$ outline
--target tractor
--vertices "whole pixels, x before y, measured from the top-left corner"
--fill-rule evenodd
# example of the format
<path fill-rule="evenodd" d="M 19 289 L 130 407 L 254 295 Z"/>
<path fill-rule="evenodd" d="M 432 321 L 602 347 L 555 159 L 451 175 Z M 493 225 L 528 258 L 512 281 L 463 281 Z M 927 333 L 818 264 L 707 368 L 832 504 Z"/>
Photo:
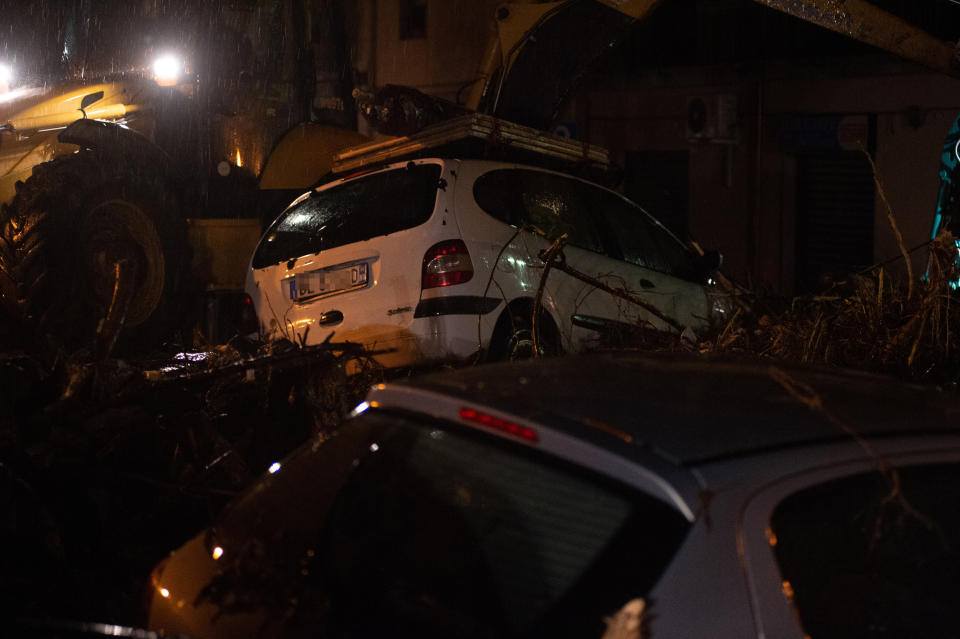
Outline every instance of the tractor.
<path fill-rule="evenodd" d="M 8 44 L 0 74 L 0 338 L 7 346 L 56 358 L 82 351 L 101 359 L 112 354 L 149 355 L 171 339 L 189 346 L 196 332 L 212 343 L 224 338 L 226 325 L 243 313 L 243 275 L 264 221 L 327 171 L 332 151 L 364 140 L 354 131 L 348 72 L 317 88 L 322 64 L 348 70 L 344 50 L 331 35 L 343 32 L 338 2 L 253 1 L 225 3 L 93 3 L 77 0 L 44 3 L 42 17 L 23 7 L 6 14 L 24 21 L 11 27 L 23 42 Z M 339 111 L 313 107 L 319 91 L 341 98 L 322 101 L 340 105 Z"/>

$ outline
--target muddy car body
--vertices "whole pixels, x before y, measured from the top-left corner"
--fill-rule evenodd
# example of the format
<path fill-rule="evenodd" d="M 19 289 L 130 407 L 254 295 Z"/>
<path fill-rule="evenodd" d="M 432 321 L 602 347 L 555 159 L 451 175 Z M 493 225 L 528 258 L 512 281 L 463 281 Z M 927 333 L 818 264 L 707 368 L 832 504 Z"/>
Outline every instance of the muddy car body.
<path fill-rule="evenodd" d="M 397 163 L 331 182 L 300 198 L 268 229 L 252 259 L 247 285 L 265 334 L 308 343 L 322 342 L 334 331 L 337 340 L 356 341 L 376 350 L 395 349 L 384 360 L 389 366 L 465 358 L 481 352 L 503 360 L 530 348 L 532 310 L 545 267 L 540 253 L 565 234 L 564 259 L 568 265 L 615 288 L 635 293 L 660 313 L 652 313 L 554 268 L 544 286 L 541 349 L 577 351 L 596 338 L 596 331 L 583 327 L 593 322 L 611 322 L 660 330 L 701 329 L 708 325 L 712 303 L 705 285 L 707 277 L 694 254 L 647 212 L 614 192 L 577 177 L 533 166 L 494 161 L 429 158 Z"/>
<path fill-rule="evenodd" d="M 491 365 L 376 387 L 338 436 L 306 445 L 235 502 L 215 526 L 186 544 L 153 572 L 150 628 L 204 637 L 383 636 L 603 636 L 604 619 L 639 597 L 647 600 L 646 637 L 952 636 L 960 617 L 957 610 L 960 524 L 956 508 L 960 470 L 960 403 L 938 392 L 875 377 L 716 362 L 652 359 L 621 353 Z"/>

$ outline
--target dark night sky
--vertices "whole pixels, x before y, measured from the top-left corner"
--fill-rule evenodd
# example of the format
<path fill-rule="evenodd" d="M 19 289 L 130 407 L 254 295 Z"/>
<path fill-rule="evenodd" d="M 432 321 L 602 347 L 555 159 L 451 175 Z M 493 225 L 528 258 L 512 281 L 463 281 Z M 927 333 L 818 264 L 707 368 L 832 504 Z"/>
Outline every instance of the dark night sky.
<path fill-rule="evenodd" d="M 605 64 L 610 70 L 624 71 L 675 66 L 711 64 L 749 64 L 765 60 L 860 56 L 877 54 L 877 50 L 848 38 L 763 6 L 751 0 L 664 0 L 652 18 L 638 25 L 633 35 Z M 943 40 L 956 41 L 960 38 L 960 4 L 947 0 L 876 0 L 872 3 Z"/>
<path fill-rule="evenodd" d="M 161 50 L 169 48 L 188 49 L 224 30 L 222 25 L 217 25 L 219 2 L 190 2 L 186 0 L 146 0 L 138 2 L 82 0 L 44 0 L 29 3 L 13 0 L 1 0 L 0 5 L 0 60 L 14 66 L 22 78 L 47 78 L 72 74 L 83 68 L 86 76 L 120 72 L 144 64 Z"/>

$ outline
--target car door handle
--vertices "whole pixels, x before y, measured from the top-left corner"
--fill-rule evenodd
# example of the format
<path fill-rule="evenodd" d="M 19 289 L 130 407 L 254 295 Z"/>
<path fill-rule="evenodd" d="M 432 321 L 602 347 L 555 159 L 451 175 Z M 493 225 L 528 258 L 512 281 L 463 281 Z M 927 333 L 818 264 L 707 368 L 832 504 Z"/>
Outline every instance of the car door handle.
<path fill-rule="evenodd" d="M 650 289 L 655 288 L 655 284 L 649 280 L 645 279 L 640 279 L 639 282 L 640 287 L 646 290 Z"/>
<path fill-rule="evenodd" d="M 328 325 L 337 324 L 343 321 L 343 313 L 337 310 L 332 310 L 321 314 L 317 321 L 317 325 Z"/>

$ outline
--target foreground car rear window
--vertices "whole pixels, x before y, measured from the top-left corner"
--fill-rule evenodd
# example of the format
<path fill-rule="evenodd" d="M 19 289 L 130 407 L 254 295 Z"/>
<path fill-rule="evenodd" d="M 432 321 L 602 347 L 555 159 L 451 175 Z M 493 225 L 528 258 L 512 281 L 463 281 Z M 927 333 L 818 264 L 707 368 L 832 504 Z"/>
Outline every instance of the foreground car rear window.
<path fill-rule="evenodd" d="M 888 473 L 875 472 L 832 481 L 793 495 L 780 504 L 774 512 L 771 525 L 776 541 L 774 552 L 804 628 L 812 639 L 836 638 L 957 637 L 960 620 L 960 466 L 955 464 L 911 467 Z"/>
<path fill-rule="evenodd" d="M 259 530 L 256 541 L 236 542 L 227 547 L 276 547 L 276 556 L 262 560 L 274 577 L 250 581 L 251 565 L 238 563 L 233 577 L 221 578 L 212 589 L 223 607 L 239 600 L 262 600 L 281 590 L 303 605 L 291 617 L 291 625 L 308 633 L 321 628 L 331 636 L 571 636 L 600 637 L 604 631 L 603 617 L 614 613 L 630 600 L 646 594 L 672 558 L 690 526 L 671 506 L 601 477 L 523 447 L 442 423 L 371 411 L 357 419 L 340 435 L 285 463 L 280 484 L 269 478 L 227 517 L 228 536 L 268 522 L 277 532 Z M 346 481 L 331 476 L 331 468 L 350 468 Z M 290 566 L 287 579 L 275 574 L 283 564 Z M 269 593 L 256 592 L 259 583 L 269 586 Z M 349 440 L 353 454 L 343 455 Z"/>
<path fill-rule="evenodd" d="M 436 164 L 411 164 L 406 167 L 378 173 L 348 182 L 324 191 L 311 193 L 310 197 L 287 210 L 270 226 L 255 253 L 252 262 L 253 268 L 262 268 L 294 258 L 317 253 L 323 250 L 396 232 L 417 226 L 427 221 L 433 212 L 442 167 Z"/>
<path fill-rule="evenodd" d="M 328 574 L 336 578 L 343 601 L 364 601 L 354 621 L 372 634 L 387 636 L 393 628 L 415 626 L 418 632 L 447 636 L 465 634 L 496 635 L 578 636 L 602 635 L 602 619 L 651 587 L 683 539 L 687 525 L 681 515 L 661 502 L 622 490 L 608 482 L 494 440 L 443 428 L 404 424 L 398 427 L 352 478 L 331 521 L 331 548 L 335 548 Z M 375 609 L 376 623 L 367 618 Z"/>

